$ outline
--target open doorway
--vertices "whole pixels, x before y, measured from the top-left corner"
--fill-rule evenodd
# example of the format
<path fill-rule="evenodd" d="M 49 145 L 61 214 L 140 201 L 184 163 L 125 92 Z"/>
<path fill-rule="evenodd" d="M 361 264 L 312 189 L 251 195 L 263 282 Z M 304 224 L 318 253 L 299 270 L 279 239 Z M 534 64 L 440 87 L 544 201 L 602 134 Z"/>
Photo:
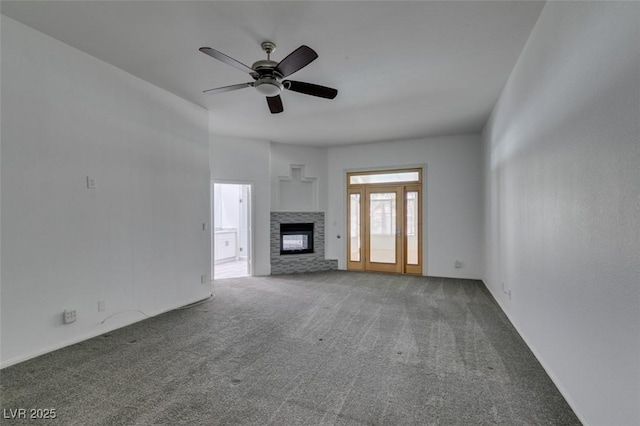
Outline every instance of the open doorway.
<path fill-rule="evenodd" d="M 237 277 L 250 276 L 251 272 L 251 185 L 245 184 L 215 183 L 212 186 L 212 214 L 213 218 L 212 245 L 212 276 L 216 279 L 233 278 Z"/>

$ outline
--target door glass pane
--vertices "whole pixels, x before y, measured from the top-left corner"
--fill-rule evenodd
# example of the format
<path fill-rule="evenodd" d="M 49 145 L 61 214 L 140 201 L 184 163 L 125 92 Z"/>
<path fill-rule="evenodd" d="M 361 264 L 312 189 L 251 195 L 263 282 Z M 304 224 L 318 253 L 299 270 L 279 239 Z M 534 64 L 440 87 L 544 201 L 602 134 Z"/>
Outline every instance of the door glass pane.
<path fill-rule="evenodd" d="M 370 261 L 381 263 L 396 263 L 396 192 L 389 192 L 387 193 L 372 193 L 370 196 L 370 215 L 369 219 L 370 233 Z"/>
<path fill-rule="evenodd" d="M 394 183 L 399 182 L 418 182 L 420 178 L 418 171 L 413 171 L 409 172 L 386 172 L 366 174 L 356 175 L 351 175 L 349 178 L 350 185 L 361 184 Z"/>
<path fill-rule="evenodd" d="M 408 191 L 406 194 L 406 233 L 407 255 L 407 264 L 412 265 L 418 265 L 418 195 L 417 191 Z"/>
<path fill-rule="evenodd" d="M 356 262 L 360 262 L 361 237 L 360 232 L 360 194 L 350 194 L 350 252 L 349 256 L 350 261 Z"/>

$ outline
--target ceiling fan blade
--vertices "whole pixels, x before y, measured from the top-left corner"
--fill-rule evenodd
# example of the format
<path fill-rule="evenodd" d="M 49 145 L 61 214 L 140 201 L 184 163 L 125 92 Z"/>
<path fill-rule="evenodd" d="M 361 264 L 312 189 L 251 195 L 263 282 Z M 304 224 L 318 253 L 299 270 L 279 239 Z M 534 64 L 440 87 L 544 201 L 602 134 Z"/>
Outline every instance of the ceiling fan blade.
<path fill-rule="evenodd" d="M 209 47 L 202 47 L 198 50 L 210 56 L 223 62 L 240 70 L 248 73 L 254 75 L 258 75 L 253 69 L 242 63 L 228 56 L 223 53 Z"/>
<path fill-rule="evenodd" d="M 281 98 L 278 94 L 277 96 L 271 97 L 266 97 L 267 102 L 270 110 L 272 114 L 280 113 L 284 110 Z"/>
<path fill-rule="evenodd" d="M 212 94 L 226 92 L 241 89 L 247 87 L 251 87 L 253 86 L 253 82 L 247 82 L 249 83 L 244 83 L 232 85 L 221 87 L 210 89 L 203 91 L 203 93 L 214 93 Z"/>
<path fill-rule="evenodd" d="M 337 96 L 338 92 L 336 89 L 314 84 L 304 82 L 285 80 L 283 82 L 284 88 L 290 90 L 308 95 L 320 97 L 329 99 L 333 99 Z"/>
<path fill-rule="evenodd" d="M 285 77 L 289 76 L 307 65 L 318 57 L 317 53 L 306 45 L 302 45 L 287 56 L 275 67 L 274 71 Z"/>

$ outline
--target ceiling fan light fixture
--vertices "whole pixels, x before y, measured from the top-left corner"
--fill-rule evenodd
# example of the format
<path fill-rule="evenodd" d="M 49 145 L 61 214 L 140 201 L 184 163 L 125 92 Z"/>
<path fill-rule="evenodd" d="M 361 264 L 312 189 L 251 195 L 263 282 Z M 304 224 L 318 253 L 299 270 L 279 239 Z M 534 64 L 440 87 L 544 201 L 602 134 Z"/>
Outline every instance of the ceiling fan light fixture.
<path fill-rule="evenodd" d="M 267 97 L 273 97 L 279 95 L 283 88 L 283 84 L 275 79 L 271 78 L 263 78 L 257 80 L 254 84 L 254 86 L 259 92 Z"/>

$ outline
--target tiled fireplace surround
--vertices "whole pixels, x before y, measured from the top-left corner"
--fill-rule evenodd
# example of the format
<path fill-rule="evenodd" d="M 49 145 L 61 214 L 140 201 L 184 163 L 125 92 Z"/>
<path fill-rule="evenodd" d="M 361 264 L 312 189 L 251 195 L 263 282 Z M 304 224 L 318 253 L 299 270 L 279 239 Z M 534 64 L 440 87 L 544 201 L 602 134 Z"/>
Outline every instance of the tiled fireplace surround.
<path fill-rule="evenodd" d="M 333 270 L 338 268 L 338 261 L 333 259 L 329 260 L 325 259 L 325 233 L 324 212 L 271 212 L 270 241 L 271 275 L 277 275 L 284 274 Z M 280 255 L 280 223 L 314 223 L 314 253 L 304 254 L 300 254 Z"/>

